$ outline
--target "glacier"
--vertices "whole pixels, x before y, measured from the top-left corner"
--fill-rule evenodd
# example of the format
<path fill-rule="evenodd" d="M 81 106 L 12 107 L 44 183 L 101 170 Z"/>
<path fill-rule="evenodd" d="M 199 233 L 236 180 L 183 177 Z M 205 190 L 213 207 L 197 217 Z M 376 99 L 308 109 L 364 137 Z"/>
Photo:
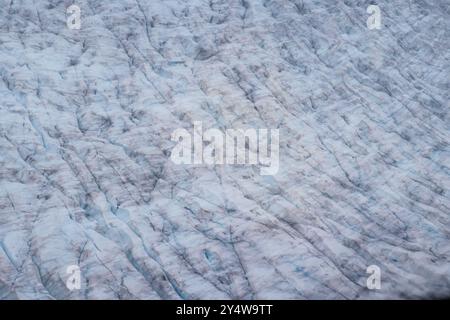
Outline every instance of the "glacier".
<path fill-rule="evenodd" d="M 337 1 L 313 0 L 74 0 L 0 0 L 0 299 L 424 299 L 450 296 L 450 4 L 447 0 Z M 275 175 L 260 176 L 258 166 L 234 165 L 178 165 L 169 160 L 172 149 L 171 132 L 180 128 L 191 130 L 195 121 L 202 121 L 205 128 L 274 128 L 279 130 L 279 170 Z M 68 28 L 66 9 L 72 4 L 80 7 L 80 30 Z M 380 6 L 381 29 L 368 29 L 368 5 Z M 79 266 L 81 288 L 72 291 L 67 285 L 67 267 Z M 368 266 L 379 266 L 381 289 L 371 290 L 367 287 Z"/>

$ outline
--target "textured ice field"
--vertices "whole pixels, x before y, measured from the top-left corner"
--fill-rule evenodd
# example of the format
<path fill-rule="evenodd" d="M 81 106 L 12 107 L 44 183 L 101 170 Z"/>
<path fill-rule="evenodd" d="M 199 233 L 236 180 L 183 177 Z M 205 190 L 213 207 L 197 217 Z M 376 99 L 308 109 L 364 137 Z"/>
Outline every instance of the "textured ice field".
<path fill-rule="evenodd" d="M 0 0 L 0 299 L 331 299 L 428 298 L 450 296 L 450 4 L 448 0 L 341 1 L 295 0 L 146 0 Z M 169 158 L 174 146 L 170 133 L 179 127 L 192 131 L 193 121 L 202 121 L 205 128 L 278 128 L 280 132 L 280 169 L 275 176 L 261 176 L 258 166 L 175 165 Z M 66 8 L 74 3 L 81 8 L 81 30 L 70 30 L 66 25 Z M 381 270 L 381 290 L 368 290 L 366 267 L 376 264 Z M 69 265 L 81 267 L 81 290 L 69 290 L 66 286 Z M 376 3 L 381 8 L 381 29 L 369 30 L 367 7 Z"/>

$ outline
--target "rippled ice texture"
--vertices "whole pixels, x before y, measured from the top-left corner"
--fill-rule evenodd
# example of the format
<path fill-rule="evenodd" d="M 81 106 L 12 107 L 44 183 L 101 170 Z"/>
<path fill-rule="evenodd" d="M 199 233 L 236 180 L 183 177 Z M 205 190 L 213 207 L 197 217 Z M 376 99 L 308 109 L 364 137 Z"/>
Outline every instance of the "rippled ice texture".
<path fill-rule="evenodd" d="M 0 299 L 195 299 L 199 298 L 282 299 L 430 298 L 450 295 L 450 120 L 449 111 L 450 9 L 448 1 L 398 0 L 379 2 L 382 29 L 368 30 L 366 9 L 374 1 L 230 0 L 161 1 L 153 0 L 75 0 L 81 11 L 81 30 L 70 30 L 66 25 L 66 8 L 74 2 L 66 0 L 0 0 Z M 205 128 L 278 128 L 280 132 L 280 170 L 275 176 L 260 176 L 258 166 L 233 166 L 177 165 L 170 161 L 172 131 L 180 127 L 192 131 L 193 121 L 202 121 Z M 80 265 L 82 289 L 70 291 L 66 288 L 67 266 Z M 381 290 L 369 290 L 366 285 L 368 265 L 377 265 L 381 271 Z"/>

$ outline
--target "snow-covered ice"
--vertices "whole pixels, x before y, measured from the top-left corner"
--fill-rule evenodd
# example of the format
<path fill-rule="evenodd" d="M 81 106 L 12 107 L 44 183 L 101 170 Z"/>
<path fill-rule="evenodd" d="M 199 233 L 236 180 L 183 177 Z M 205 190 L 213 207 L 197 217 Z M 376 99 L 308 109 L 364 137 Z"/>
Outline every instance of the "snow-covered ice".
<path fill-rule="evenodd" d="M 366 26 L 368 1 L 284 0 L 75 0 L 0 0 L 0 299 L 335 299 L 428 298 L 450 296 L 450 3 L 445 0 L 401 0 L 377 1 L 381 11 L 381 28 L 371 30 Z M 178 165 L 169 160 L 172 149 L 171 133 L 180 127 L 191 131 L 194 121 L 202 121 L 206 128 L 276 128 L 280 131 L 279 173 L 262 177 L 259 166 L 229 165 Z M 66 285 L 68 265 L 80 266 L 82 288 L 70 291 Z M 74 3 L 81 8 L 81 29 L 68 29 L 66 8 Z M 368 290 L 366 268 L 374 264 L 381 270 L 381 290 Z"/>

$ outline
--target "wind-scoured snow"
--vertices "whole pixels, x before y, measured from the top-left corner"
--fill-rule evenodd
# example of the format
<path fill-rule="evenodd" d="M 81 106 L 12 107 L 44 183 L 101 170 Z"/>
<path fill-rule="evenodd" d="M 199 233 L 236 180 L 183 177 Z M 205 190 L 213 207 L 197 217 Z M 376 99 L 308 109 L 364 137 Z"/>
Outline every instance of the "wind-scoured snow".
<path fill-rule="evenodd" d="M 0 299 L 327 299 L 432 298 L 450 295 L 450 6 L 448 1 L 397 0 L 389 1 L 227 0 L 166 1 L 146 0 L 0 0 Z M 192 131 L 193 121 L 201 121 L 206 128 L 274 128 L 280 130 L 280 166 L 277 175 L 261 176 L 259 166 L 229 165 L 178 165 L 169 160 L 174 144 L 170 134 L 179 127 Z M 74 3 L 81 8 L 81 30 L 70 30 L 66 25 L 66 8 Z M 381 10 L 381 29 L 370 30 L 366 25 L 368 5 L 377 3 Z M 68 265 L 80 266 L 82 288 L 70 291 L 66 285 Z M 381 270 L 381 290 L 368 290 L 366 268 L 374 264 Z"/>

